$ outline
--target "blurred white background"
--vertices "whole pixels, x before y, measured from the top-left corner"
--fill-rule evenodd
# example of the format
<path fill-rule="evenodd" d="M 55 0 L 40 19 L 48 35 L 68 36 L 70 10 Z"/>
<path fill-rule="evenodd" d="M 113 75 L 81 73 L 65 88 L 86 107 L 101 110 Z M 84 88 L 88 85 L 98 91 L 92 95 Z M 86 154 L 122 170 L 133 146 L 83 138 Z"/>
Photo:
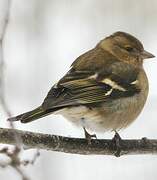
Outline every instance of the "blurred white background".
<path fill-rule="evenodd" d="M 81 54 L 94 47 L 98 41 L 116 31 L 124 31 L 132 34 L 143 42 L 145 49 L 156 55 L 157 55 L 157 0 L 144 0 L 140 1 L 134 0 L 106 0 L 102 1 L 94 0 L 33 0 L 29 1 L 23 0 L 12 0 L 11 16 L 5 40 L 5 58 L 6 66 L 5 73 L 7 101 L 14 115 L 27 111 L 41 104 L 51 86 L 66 73 L 71 63 Z M 115 179 L 120 180 L 126 179 L 129 180 L 135 179 L 142 180 L 153 180 L 157 178 L 157 157 L 152 155 L 125 156 L 118 158 L 107 156 L 88 156 L 76 155 L 53 152 L 41 151 L 41 154 L 34 166 L 28 166 L 25 170 L 32 180 L 73 180 L 88 180 L 100 180 L 104 179 L 111 180 Z M 128 128 L 120 132 L 121 138 L 140 138 L 144 136 L 151 138 L 157 138 L 157 119 L 156 115 L 157 105 L 157 87 L 156 83 L 157 59 L 153 59 L 145 61 L 145 68 L 147 72 L 150 84 L 150 91 L 148 100 L 144 110 L 136 121 Z M 15 123 L 17 128 L 38 132 L 62 135 L 68 136 L 83 137 L 83 133 L 82 129 L 78 129 L 60 116 L 53 116 L 53 115 L 28 124 Z M 0 180 L 6 180 L 10 178 L 13 180 L 20 180 L 20 177 L 10 168 L 5 169 L 0 169 Z M 0 120 L 0 127 L 7 127 L 6 118 L 0 106 L 1 117 Z M 29 159 L 33 156 L 33 149 L 25 152 L 22 156 Z M 98 138 L 112 138 L 113 133 L 106 133 L 104 134 L 98 134 Z"/>

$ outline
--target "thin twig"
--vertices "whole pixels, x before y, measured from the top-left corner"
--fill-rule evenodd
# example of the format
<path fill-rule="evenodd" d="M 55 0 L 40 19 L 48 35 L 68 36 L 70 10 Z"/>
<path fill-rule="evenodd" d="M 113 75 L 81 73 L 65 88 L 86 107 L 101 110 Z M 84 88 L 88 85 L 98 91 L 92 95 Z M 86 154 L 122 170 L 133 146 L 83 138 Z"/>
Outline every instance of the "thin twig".
<path fill-rule="evenodd" d="M 0 17 L 1 18 L 0 27 L 0 103 L 5 113 L 8 117 L 11 117 L 12 115 L 11 110 L 10 110 L 5 98 L 5 80 L 4 69 L 5 65 L 4 56 L 4 43 L 8 25 L 9 23 L 11 8 L 11 0 L 3 0 L 3 3 L 4 7 L 2 7 L 1 14 L 2 17 Z M 0 150 L 0 153 L 2 153 L 6 155 L 10 158 L 10 162 L 2 163 L 0 163 L 0 167 L 5 167 L 10 166 L 16 170 L 21 176 L 22 179 L 24 180 L 28 180 L 28 178 L 25 174 L 21 168 L 21 165 L 23 165 L 23 163 L 20 159 L 21 146 L 22 142 L 20 135 L 18 134 L 14 131 L 14 132 L 12 135 L 15 141 L 14 148 L 14 150 L 10 153 L 8 148 L 6 147 Z M 14 129 L 15 127 L 12 121 L 9 124 L 10 128 Z M 31 162 L 27 161 L 27 164 L 32 164 L 32 160 Z M 36 160 L 36 156 L 35 154 L 35 158 L 34 162 Z"/>
<path fill-rule="evenodd" d="M 0 24 L 1 28 L 0 35 L 0 98 L 1 104 L 3 108 L 5 113 L 9 116 L 11 117 L 11 111 L 9 109 L 7 104 L 6 103 L 5 99 L 4 80 L 4 53 L 3 46 L 6 33 L 9 22 L 10 14 L 11 4 L 11 0 L 5 0 L 6 5 L 6 9 L 4 10 L 4 14 L 2 20 L 2 24 Z"/>
<path fill-rule="evenodd" d="M 19 166 L 15 166 L 15 168 L 14 169 L 21 175 L 22 179 L 23 180 L 29 180 L 29 179 L 25 173 L 23 172 Z"/>
<path fill-rule="evenodd" d="M 25 160 L 20 163 L 25 166 L 26 166 L 30 164 L 32 164 L 33 165 L 36 161 L 37 159 L 40 155 L 39 149 L 37 149 L 36 152 L 33 157 L 32 160 Z"/>

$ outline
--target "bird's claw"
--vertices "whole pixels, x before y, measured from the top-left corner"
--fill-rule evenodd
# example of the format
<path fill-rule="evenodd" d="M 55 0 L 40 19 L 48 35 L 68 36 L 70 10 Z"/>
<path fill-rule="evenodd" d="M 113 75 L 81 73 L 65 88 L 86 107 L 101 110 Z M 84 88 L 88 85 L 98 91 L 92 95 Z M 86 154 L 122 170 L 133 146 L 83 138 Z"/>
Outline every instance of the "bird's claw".
<path fill-rule="evenodd" d="M 96 134 L 89 134 L 85 128 L 83 128 L 84 129 L 85 137 L 86 141 L 87 139 L 88 144 L 91 144 L 91 140 L 94 138 L 97 139 L 97 138 Z"/>
<path fill-rule="evenodd" d="M 121 146 L 120 145 L 122 140 L 120 136 L 116 131 L 115 134 L 112 140 L 115 144 L 115 148 L 116 150 L 114 154 L 116 157 L 120 157 L 121 151 Z"/>

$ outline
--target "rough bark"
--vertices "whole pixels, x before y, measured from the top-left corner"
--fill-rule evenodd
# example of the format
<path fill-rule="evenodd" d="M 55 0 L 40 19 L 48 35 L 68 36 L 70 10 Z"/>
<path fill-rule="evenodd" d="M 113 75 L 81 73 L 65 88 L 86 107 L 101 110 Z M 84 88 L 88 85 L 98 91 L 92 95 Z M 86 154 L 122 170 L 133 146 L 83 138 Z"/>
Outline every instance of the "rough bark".
<path fill-rule="evenodd" d="M 55 151 L 67 153 L 80 154 L 89 155 L 93 154 L 94 155 L 114 155 L 118 156 L 127 155 L 150 154 L 157 154 L 157 140 L 153 139 L 148 139 L 144 138 L 140 139 L 124 139 L 119 141 L 118 147 L 116 141 L 107 139 L 92 139 L 91 145 L 90 143 L 89 145 L 86 139 L 76 138 L 72 138 L 54 135 L 38 133 L 31 132 L 12 129 L 2 128 L 0 128 L 0 143 L 7 144 L 12 144 L 12 145 L 16 144 L 15 138 L 13 137 L 14 133 L 17 133 L 22 139 L 23 144 L 26 149 L 35 148 L 53 151 Z M 117 153 L 118 150 L 118 155 Z"/>

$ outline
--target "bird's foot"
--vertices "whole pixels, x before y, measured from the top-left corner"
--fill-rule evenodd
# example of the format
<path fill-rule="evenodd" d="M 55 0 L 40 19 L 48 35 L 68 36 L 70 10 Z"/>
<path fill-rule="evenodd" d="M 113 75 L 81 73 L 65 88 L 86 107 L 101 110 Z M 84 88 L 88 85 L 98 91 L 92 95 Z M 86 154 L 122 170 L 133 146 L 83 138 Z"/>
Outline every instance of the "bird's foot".
<path fill-rule="evenodd" d="M 88 144 L 92 144 L 91 143 L 92 138 L 96 138 L 97 140 L 96 134 L 89 134 L 85 128 L 83 128 L 84 129 L 85 137 L 86 141 L 87 139 Z"/>
<path fill-rule="evenodd" d="M 119 134 L 115 131 L 115 134 L 112 140 L 115 144 L 115 148 L 116 150 L 114 154 L 116 157 L 120 157 L 121 150 L 121 146 L 120 145 L 122 140 Z"/>
<path fill-rule="evenodd" d="M 148 143 L 150 141 L 145 137 L 144 137 L 140 140 L 142 140 L 142 144 L 144 145 Z"/>

